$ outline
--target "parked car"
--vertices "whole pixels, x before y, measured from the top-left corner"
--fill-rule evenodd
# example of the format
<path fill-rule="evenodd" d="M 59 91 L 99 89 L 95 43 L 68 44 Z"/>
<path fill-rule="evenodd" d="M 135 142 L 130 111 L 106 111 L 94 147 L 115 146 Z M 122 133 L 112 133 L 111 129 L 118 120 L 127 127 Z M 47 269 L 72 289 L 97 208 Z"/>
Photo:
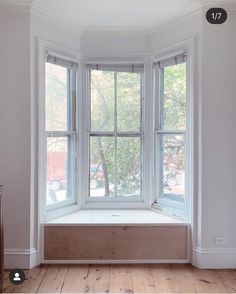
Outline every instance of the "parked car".
<path fill-rule="evenodd" d="M 48 184 L 48 188 L 53 191 L 57 191 L 62 189 L 66 189 L 67 180 L 65 175 L 63 176 L 64 175 L 59 176 L 61 175 L 57 176 L 53 176 L 50 178 L 49 176 L 47 179 Z"/>

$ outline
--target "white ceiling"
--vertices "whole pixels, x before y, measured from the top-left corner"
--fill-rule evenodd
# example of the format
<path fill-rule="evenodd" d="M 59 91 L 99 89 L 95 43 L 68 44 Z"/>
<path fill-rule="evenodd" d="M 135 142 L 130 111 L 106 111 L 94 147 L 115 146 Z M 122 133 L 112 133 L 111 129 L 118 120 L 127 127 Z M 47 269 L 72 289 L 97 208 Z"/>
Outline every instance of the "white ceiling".
<path fill-rule="evenodd" d="M 60 20 L 69 25 L 78 32 L 101 31 L 127 30 L 132 31 L 149 31 L 169 22 L 173 19 L 183 17 L 192 13 L 200 7 L 199 0 L 34 0 L 33 9 L 42 11 L 55 19 Z"/>

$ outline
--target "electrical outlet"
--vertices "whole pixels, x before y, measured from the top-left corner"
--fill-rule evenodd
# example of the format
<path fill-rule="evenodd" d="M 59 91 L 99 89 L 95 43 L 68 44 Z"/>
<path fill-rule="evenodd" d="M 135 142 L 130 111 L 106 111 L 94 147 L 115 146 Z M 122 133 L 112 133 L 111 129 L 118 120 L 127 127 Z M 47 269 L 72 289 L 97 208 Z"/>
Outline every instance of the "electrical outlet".
<path fill-rule="evenodd" d="M 223 237 L 215 237 L 215 244 L 218 245 L 225 245 L 226 243 L 226 239 Z"/>

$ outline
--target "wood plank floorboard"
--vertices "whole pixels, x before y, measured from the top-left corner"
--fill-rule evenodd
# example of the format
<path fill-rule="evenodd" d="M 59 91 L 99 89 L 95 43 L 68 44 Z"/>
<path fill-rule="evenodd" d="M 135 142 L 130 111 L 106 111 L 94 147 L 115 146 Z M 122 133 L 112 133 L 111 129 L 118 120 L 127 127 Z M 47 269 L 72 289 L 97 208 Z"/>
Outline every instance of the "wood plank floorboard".
<path fill-rule="evenodd" d="M 48 268 L 46 273 L 37 291 L 37 293 L 61 293 L 62 288 L 67 275 L 69 265 L 50 265 Z M 27 283 L 27 282 L 28 281 L 24 282 Z M 27 289 L 27 287 L 24 288 Z"/>
<path fill-rule="evenodd" d="M 109 291 L 111 293 L 133 293 L 133 285 L 131 277 L 131 273 L 130 266 L 128 265 L 110 265 L 110 281 L 109 286 L 110 284 Z"/>
<path fill-rule="evenodd" d="M 151 269 L 155 284 L 157 294 L 158 293 L 177 293 L 179 289 L 178 285 L 172 270 L 169 264 L 153 264 L 155 265 L 151 265 Z"/>
<path fill-rule="evenodd" d="M 200 270 L 188 264 L 178 264 L 126 265 L 116 265 L 42 265 L 25 271 L 26 279 L 24 283 L 20 285 L 14 285 L 8 280 L 9 271 L 5 271 L 4 276 L 4 285 L 3 289 L 4 293 L 236 293 L 236 270 Z"/>
<path fill-rule="evenodd" d="M 103 265 L 90 265 L 89 267 L 88 276 L 86 280 L 86 291 L 89 293 L 107 293 L 109 292 L 110 276 L 109 278 L 110 273 L 109 266 Z"/>
<path fill-rule="evenodd" d="M 88 288 L 87 282 L 89 270 L 89 265 L 71 265 L 70 264 L 69 269 L 65 278 L 64 284 L 62 288 L 62 293 L 85 293 L 87 288 Z"/>

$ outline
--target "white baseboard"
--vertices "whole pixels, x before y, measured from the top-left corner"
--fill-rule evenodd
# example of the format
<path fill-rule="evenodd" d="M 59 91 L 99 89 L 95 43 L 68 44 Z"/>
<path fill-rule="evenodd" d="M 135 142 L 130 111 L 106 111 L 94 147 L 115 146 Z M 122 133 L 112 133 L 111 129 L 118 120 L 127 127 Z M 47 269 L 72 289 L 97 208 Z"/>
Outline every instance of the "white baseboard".
<path fill-rule="evenodd" d="M 198 247 L 194 249 L 193 260 L 193 265 L 199 268 L 204 269 L 214 269 L 231 268 L 236 269 L 236 248 L 202 248 Z M 5 249 L 4 254 L 4 267 L 7 269 L 11 269 L 15 268 L 26 269 L 32 268 L 38 265 L 37 255 L 37 251 L 33 248 L 31 249 Z M 97 264 L 113 264 L 128 263 L 132 264 L 139 263 L 188 263 L 188 260 L 43 260 L 42 263 L 61 264 L 65 263 L 82 264 L 86 264 L 90 263 Z"/>
<path fill-rule="evenodd" d="M 183 264 L 188 263 L 190 262 L 186 259 L 166 259 L 168 260 L 161 259 L 155 260 L 157 259 L 148 259 L 134 260 L 130 260 L 124 259 L 126 260 L 44 260 L 40 263 L 45 264 L 158 264 L 175 263 L 179 263 Z"/>
<path fill-rule="evenodd" d="M 4 268 L 7 269 L 12 269 L 16 268 L 23 269 L 29 269 L 34 267 L 38 264 L 37 259 L 37 252 L 34 247 L 30 249 L 5 249 L 4 252 Z"/>
<path fill-rule="evenodd" d="M 236 248 L 204 248 L 196 247 L 193 253 L 193 265 L 201 269 L 235 269 L 236 267 Z"/>

